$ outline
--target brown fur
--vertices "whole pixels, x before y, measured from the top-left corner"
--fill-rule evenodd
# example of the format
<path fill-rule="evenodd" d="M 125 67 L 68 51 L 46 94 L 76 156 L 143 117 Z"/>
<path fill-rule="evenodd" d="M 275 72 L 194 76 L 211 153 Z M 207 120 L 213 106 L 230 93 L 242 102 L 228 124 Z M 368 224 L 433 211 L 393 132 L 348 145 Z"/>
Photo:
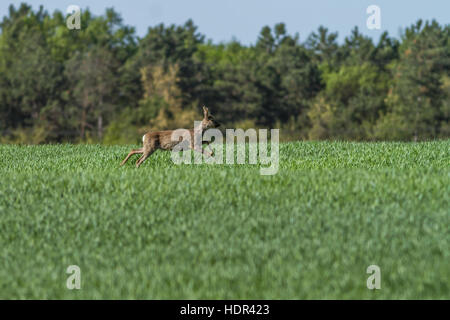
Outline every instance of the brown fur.
<path fill-rule="evenodd" d="M 154 152 L 158 149 L 167 150 L 171 150 L 181 141 L 172 141 L 172 134 L 175 130 L 169 130 L 163 131 L 150 132 L 144 135 L 143 147 L 139 149 L 134 149 L 130 151 L 126 158 L 122 161 L 121 166 L 125 164 L 132 155 L 137 154 L 143 154 L 136 163 L 136 167 L 138 167 Z M 203 107 L 203 114 L 204 116 L 201 124 L 202 126 L 202 132 L 207 129 L 212 128 L 216 128 L 220 126 L 220 125 L 209 112 L 208 108 Z M 206 151 L 200 147 L 194 147 L 194 129 L 189 130 L 191 138 L 190 148 L 198 152 L 211 156 L 212 154 Z M 210 143 L 205 141 L 204 143 Z"/>

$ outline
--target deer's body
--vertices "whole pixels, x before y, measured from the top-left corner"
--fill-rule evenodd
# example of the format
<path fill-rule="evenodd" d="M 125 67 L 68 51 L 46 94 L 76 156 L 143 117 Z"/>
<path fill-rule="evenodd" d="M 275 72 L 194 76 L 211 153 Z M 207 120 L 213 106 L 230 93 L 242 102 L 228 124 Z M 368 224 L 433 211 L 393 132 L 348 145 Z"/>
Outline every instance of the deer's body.
<path fill-rule="evenodd" d="M 183 140 L 181 139 L 178 141 L 172 139 L 172 135 L 175 130 L 167 130 L 165 131 L 159 131 L 146 133 L 143 137 L 143 147 L 139 149 L 133 149 L 122 162 L 121 165 L 124 165 L 132 155 L 137 154 L 143 154 L 136 163 L 136 167 L 138 167 L 154 152 L 158 149 L 167 150 L 171 150 Z M 204 107 L 203 108 L 204 117 L 201 124 L 202 126 L 202 131 L 203 131 L 209 128 L 215 128 L 221 125 L 209 114 L 208 108 Z M 196 151 L 201 152 L 207 155 L 211 156 L 211 154 L 202 149 L 197 149 L 194 145 L 194 129 L 189 130 L 190 136 L 190 148 Z"/>

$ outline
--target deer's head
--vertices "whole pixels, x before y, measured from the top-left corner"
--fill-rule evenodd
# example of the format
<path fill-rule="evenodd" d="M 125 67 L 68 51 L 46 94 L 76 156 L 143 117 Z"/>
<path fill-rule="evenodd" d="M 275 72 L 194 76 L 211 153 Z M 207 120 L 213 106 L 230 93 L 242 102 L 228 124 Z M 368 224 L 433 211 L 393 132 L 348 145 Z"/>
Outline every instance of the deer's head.
<path fill-rule="evenodd" d="M 216 128 L 220 126 L 221 124 L 216 120 L 214 118 L 209 112 L 208 108 L 204 106 L 203 107 L 203 112 L 202 129 L 205 130 L 206 130 L 210 128 Z"/>

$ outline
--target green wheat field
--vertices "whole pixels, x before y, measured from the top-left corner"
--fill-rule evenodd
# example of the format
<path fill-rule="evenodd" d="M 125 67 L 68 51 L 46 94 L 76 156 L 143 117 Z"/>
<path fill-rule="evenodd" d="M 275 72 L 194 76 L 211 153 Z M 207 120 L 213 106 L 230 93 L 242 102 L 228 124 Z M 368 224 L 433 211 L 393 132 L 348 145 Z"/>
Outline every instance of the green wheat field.
<path fill-rule="evenodd" d="M 275 176 L 260 176 L 258 165 L 174 165 L 168 152 L 158 151 L 137 170 L 134 166 L 137 155 L 122 168 L 119 164 L 133 146 L 55 145 L 32 146 L 0 145 L 0 299 L 432 299 L 450 299 L 449 201 L 450 197 L 450 140 L 433 142 L 407 143 L 296 142 L 280 144 L 280 168 Z M 381 290 L 369 290 L 366 285 L 368 265 L 377 264 L 381 270 Z M 66 286 L 68 265 L 81 267 L 81 290 L 69 290 Z"/>

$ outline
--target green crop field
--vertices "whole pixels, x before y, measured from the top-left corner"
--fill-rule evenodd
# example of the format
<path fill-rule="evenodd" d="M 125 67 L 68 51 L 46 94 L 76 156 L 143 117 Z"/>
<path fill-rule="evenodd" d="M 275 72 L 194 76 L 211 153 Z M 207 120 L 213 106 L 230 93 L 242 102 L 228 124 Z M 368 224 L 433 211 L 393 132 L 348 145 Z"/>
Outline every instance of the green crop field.
<path fill-rule="evenodd" d="M 0 145 L 0 299 L 116 299 L 362 299 L 427 298 L 450 299 L 449 201 L 450 197 L 450 141 L 406 143 L 297 142 L 280 144 L 280 170 L 275 176 L 260 176 L 258 165 L 174 165 L 168 152 L 158 151 L 137 170 L 134 166 L 137 156 L 123 167 L 118 166 L 132 146 L 60 145 L 28 146 Z M 81 267 L 81 290 L 66 289 L 67 268 L 70 264 Z M 369 290 L 366 286 L 368 265 L 377 264 L 381 270 L 381 290 Z"/>

